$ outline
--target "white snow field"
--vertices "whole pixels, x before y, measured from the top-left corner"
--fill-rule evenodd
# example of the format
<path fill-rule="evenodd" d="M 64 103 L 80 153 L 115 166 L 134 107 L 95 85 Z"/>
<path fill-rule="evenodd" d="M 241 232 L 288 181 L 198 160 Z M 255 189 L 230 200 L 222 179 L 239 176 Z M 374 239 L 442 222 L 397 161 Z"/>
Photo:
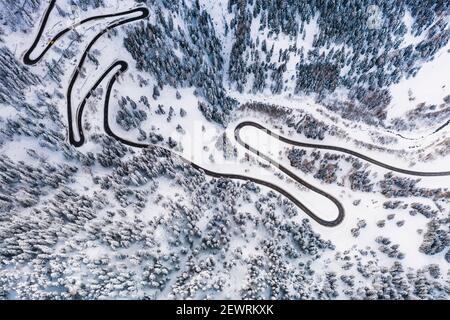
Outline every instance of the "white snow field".
<path fill-rule="evenodd" d="M 367 1 L 357 0 L 355 5 L 304 1 L 236 1 L 32 0 L 19 4 L 0 0 L 0 299 L 422 299 L 449 299 L 450 251 L 450 124 L 450 84 L 449 3 L 429 7 L 416 1 L 395 6 L 381 0 L 381 29 L 367 28 Z M 47 9 L 54 5 L 31 57 L 36 63 L 27 63 L 25 52 L 33 45 Z M 258 125 L 293 141 L 317 145 L 313 149 L 286 143 L 245 122 Z M 144 8 L 144 18 L 115 27 L 102 34 L 86 52 L 90 42 L 111 25 L 140 15 L 133 9 Z M 390 169 L 340 151 L 320 148 L 329 146 L 348 149 L 387 165 Z M 83 132 L 86 140 L 75 146 L 69 138 L 69 122 L 74 128 L 74 141 L 79 141 Z M 85 19 L 121 12 L 125 14 L 81 23 Z M 72 118 L 68 114 L 68 92 L 72 91 Z M 79 120 L 76 116 L 82 101 L 87 103 Z M 70 30 L 52 43 L 55 36 L 70 26 Z M 245 146 L 235 139 L 237 129 Z M 94 91 L 93 86 L 104 75 L 104 79 Z M 283 166 L 285 172 L 264 157 Z M 69 84 L 78 70 L 72 89 Z M 126 64 L 127 70 L 116 74 Z"/>

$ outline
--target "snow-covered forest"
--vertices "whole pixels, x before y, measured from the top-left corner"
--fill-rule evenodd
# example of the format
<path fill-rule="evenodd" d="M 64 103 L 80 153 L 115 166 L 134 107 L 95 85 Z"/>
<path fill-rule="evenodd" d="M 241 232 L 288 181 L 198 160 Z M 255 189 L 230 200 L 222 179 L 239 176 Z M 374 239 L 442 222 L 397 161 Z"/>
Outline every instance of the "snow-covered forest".
<path fill-rule="evenodd" d="M 215 1 L 199 0 L 0 0 L 0 299 L 450 299 L 450 5 L 449 1 L 412 0 L 238 0 Z M 244 121 L 262 124 L 276 135 L 249 127 L 241 130 L 243 142 L 261 152 L 257 154 L 238 142 L 236 130 Z M 283 189 L 315 213 L 317 220 L 279 191 Z M 317 221 L 337 221 L 336 201 L 346 213 L 333 227 Z M 68 137 L 71 130 L 86 139 L 78 147 Z M 354 151 L 376 161 L 323 146 L 334 146 Z M 278 139 L 277 135 L 314 146 L 306 147 Z M 281 165 L 297 176 L 302 183 L 280 170 Z M 148 9 L 148 14 L 138 18 L 135 8 Z M 25 54 L 36 44 L 27 63 Z M 249 179 L 229 178 L 231 174 Z"/>

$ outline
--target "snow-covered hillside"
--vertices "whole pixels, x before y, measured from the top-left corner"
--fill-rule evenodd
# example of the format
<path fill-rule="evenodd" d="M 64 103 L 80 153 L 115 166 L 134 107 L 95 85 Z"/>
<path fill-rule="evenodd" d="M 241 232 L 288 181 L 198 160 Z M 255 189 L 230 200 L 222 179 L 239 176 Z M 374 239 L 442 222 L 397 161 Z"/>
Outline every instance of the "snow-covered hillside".
<path fill-rule="evenodd" d="M 443 1 L 371 1 L 237 0 L 217 1 L 195 0 L 33 0 L 0 2 L 0 299 L 449 299 L 450 288 L 450 121 L 450 3 Z"/>

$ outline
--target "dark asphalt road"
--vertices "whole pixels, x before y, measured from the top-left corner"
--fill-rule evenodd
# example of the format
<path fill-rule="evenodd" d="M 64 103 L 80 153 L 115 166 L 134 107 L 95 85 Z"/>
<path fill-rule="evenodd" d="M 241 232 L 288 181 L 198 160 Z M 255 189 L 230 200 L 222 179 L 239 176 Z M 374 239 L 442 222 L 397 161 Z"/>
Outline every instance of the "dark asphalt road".
<path fill-rule="evenodd" d="M 332 227 L 339 225 L 343 220 L 345 213 L 343 205 L 335 197 L 305 181 L 289 170 L 266 155 L 253 148 L 241 140 L 239 133 L 244 126 L 251 126 L 261 130 L 283 142 L 301 147 L 324 149 L 347 153 L 387 169 L 401 173 L 419 176 L 437 176 L 450 175 L 450 172 L 420 172 L 397 168 L 393 167 L 354 151 L 339 147 L 299 142 L 277 135 L 256 122 L 242 122 L 236 127 L 235 136 L 237 142 L 253 153 L 275 166 L 295 181 L 332 201 L 336 207 L 338 212 L 336 219 L 330 221 L 322 219 L 289 192 L 270 182 L 248 176 L 215 172 L 202 167 L 176 154 L 182 161 L 214 178 L 227 178 L 253 182 L 275 190 L 286 197 L 314 220 L 323 226 Z M 128 69 L 127 62 L 120 60 L 113 63 L 100 77 L 78 106 L 75 113 L 76 129 L 79 136 L 78 141 L 74 135 L 72 100 L 72 91 L 89 51 L 98 39 L 108 31 L 119 26 L 146 18 L 149 14 L 149 10 L 143 6 L 130 10 L 113 14 L 100 15 L 81 20 L 76 26 L 92 21 L 112 17 L 120 17 L 138 12 L 142 14 L 131 18 L 114 21 L 93 38 L 85 50 L 71 78 L 67 91 L 68 137 L 70 143 L 76 147 L 83 146 L 85 138 L 82 128 L 82 119 L 83 111 L 87 101 L 95 90 L 113 70 L 116 70 L 108 82 L 104 104 L 103 125 L 106 133 L 122 143 L 132 147 L 141 148 L 161 148 L 173 154 L 172 150 L 156 145 L 133 142 L 116 135 L 109 126 L 109 104 L 111 92 L 117 77 Z M 24 56 L 23 60 L 25 64 L 30 65 L 38 63 L 55 42 L 73 28 L 67 28 L 58 33 L 48 44 L 39 56 L 34 59 L 30 58 L 41 37 L 49 16 L 57 0 L 52 0 L 44 16 L 34 42 Z"/>
<path fill-rule="evenodd" d="M 242 128 L 247 127 L 253 127 L 263 131 L 267 134 L 285 143 L 304 148 L 314 148 L 318 149 L 335 151 L 345 153 L 356 157 L 389 170 L 408 175 L 419 176 L 450 176 L 450 171 L 430 172 L 416 171 L 399 168 L 389 165 L 352 150 L 341 147 L 319 144 L 308 143 L 296 141 L 276 134 L 260 124 L 250 121 L 246 121 L 238 124 L 235 130 L 235 137 L 238 143 L 254 153 L 258 154 L 263 157 L 266 157 L 242 141 L 239 134 Z M 278 165 L 276 163 L 272 161 L 274 165 Z"/>

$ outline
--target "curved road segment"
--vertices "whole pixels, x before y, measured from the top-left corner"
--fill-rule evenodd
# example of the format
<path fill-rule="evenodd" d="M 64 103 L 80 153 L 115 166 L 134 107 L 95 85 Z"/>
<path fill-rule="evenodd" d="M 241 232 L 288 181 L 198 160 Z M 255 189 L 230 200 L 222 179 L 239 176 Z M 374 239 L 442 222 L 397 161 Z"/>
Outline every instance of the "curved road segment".
<path fill-rule="evenodd" d="M 264 158 L 266 157 L 242 141 L 239 134 L 241 129 L 245 127 L 253 127 L 263 131 L 267 134 L 285 143 L 305 148 L 313 148 L 317 149 L 328 150 L 345 153 L 356 157 L 386 169 L 407 175 L 420 176 L 450 176 L 450 171 L 430 172 L 414 171 L 395 167 L 374 159 L 355 151 L 341 147 L 319 144 L 315 144 L 296 141 L 279 135 L 271 131 L 265 127 L 257 123 L 250 121 L 246 121 L 238 124 L 235 130 L 235 137 L 238 143 L 254 153 Z M 277 163 L 269 159 L 264 159 L 275 165 L 279 165 Z"/>
<path fill-rule="evenodd" d="M 120 17 L 140 12 L 139 16 L 114 21 L 93 38 L 85 50 L 70 80 L 67 92 L 68 136 L 70 143 L 76 147 L 83 146 L 85 138 L 82 128 L 82 118 L 84 107 L 94 91 L 112 71 L 116 70 L 108 82 L 104 104 L 103 126 L 106 133 L 118 141 L 129 146 L 139 148 L 158 148 L 163 149 L 179 157 L 182 161 L 214 178 L 225 178 L 249 181 L 268 187 L 280 193 L 286 197 L 314 220 L 323 226 L 332 227 L 339 225 L 343 220 L 345 213 L 342 203 L 330 194 L 310 184 L 274 160 L 243 142 L 239 133 L 242 128 L 249 126 L 262 130 L 280 141 L 300 147 L 313 148 L 343 152 L 357 157 L 387 169 L 406 174 L 420 176 L 439 176 L 450 175 L 450 171 L 442 172 L 420 172 L 396 168 L 351 150 L 339 147 L 299 142 L 277 135 L 260 124 L 253 122 L 242 122 L 235 128 L 235 137 L 237 142 L 247 149 L 279 169 L 295 181 L 332 201 L 338 210 L 338 216 L 332 221 L 322 219 L 289 192 L 274 184 L 260 179 L 236 174 L 221 173 L 209 170 L 182 157 L 171 150 L 157 145 L 139 143 L 127 140 L 115 134 L 109 126 L 109 102 L 112 89 L 117 78 L 129 68 L 127 62 L 120 60 L 115 62 L 104 72 L 78 106 L 75 115 L 76 122 L 75 126 L 79 139 L 75 139 L 72 110 L 72 90 L 81 69 L 90 50 L 95 43 L 102 35 L 115 28 L 122 25 L 147 18 L 150 11 L 144 7 L 139 7 L 122 12 L 95 16 L 85 19 L 61 31 L 50 41 L 42 52 L 34 59 L 30 57 L 39 42 L 48 19 L 56 0 L 52 0 L 47 8 L 34 42 L 24 55 L 23 62 L 28 65 L 33 65 L 39 62 L 56 41 L 74 28 L 88 22 L 113 17 Z"/>

